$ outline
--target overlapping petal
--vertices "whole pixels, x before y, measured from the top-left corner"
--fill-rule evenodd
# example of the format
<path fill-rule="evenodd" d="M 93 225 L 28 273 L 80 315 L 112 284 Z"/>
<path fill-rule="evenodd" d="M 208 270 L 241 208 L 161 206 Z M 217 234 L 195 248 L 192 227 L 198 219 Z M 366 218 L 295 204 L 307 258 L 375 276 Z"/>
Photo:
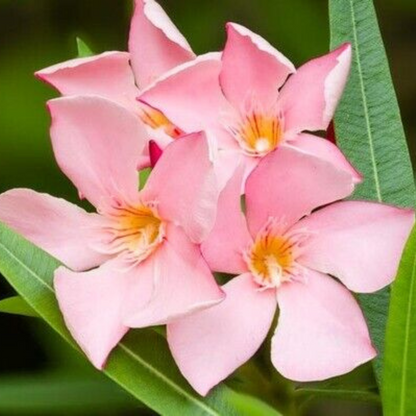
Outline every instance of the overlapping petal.
<path fill-rule="evenodd" d="M 236 274 L 247 272 L 247 266 L 243 259 L 243 254 L 252 241 L 240 203 L 240 193 L 242 180 L 244 172 L 241 165 L 235 175 L 231 178 L 219 197 L 216 221 L 213 229 L 206 240 L 201 244 L 202 252 L 209 265 L 212 270 L 225 273 Z"/>
<path fill-rule="evenodd" d="M 210 389 L 224 379 L 253 356 L 264 340 L 272 323 L 276 307 L 275 290 L 259 291 L 250 274 L 246 273 L 235 278 L 222 287 L 227 295 L 226 299 L 215 307 L 199 312 L 179 321 L 168 325 L 168 342 L 173 355 L 182 373 L 198 393 L 205 396 Z"/>
<path fill-rule="evenodd" d="M 213 125 L 218 126 L 220 110 L 227 104 L 219 86 L 219 75 L 221 67 L 220 54 L 216 53 L 209 53 L 199 56 L 194 60 L 179 66 L 161 76 L 156 82 L 144 90 L 139 96 L 139 100 L 163 112 L 169 120 L 186 132 L 190 133 L 201 130 Z"/>
<path fill-rule="evenodd" d="M 100 210 L 122 197 L 128 201 L 137 199 L 138 177 L 136 169 L 144 148 L 147 144 L 147 134 L 140 120 L 129 111 L 115 103 L 103 98 L 95 96 L 74 96 L 51 100 L 48 104 L 52 119 L 51 134 L 54 151 L 57 161 L 61 169 L 71 180 L 78 189 L 80 193 Z"/>
<path fill-rule="evenodd" d="M 123 309 L 123 319 L 125 324 L 130 327 L 142 327 L 165 324 L 187 315 L 216 304 L 222 301 L 225 296 L 216 283 L 214 278 L 201 254 L 199 247 L 190 241 L 184 232 L 178 227 L 170 225 L 167 231 L 166 240 L 151 256 L 131 270 L 129 281 L 129 289 Z"/>
<path fill-rule="evenodd" d="M 246 181 L 247 219 L 250 231 L 253 236 L 264 226 L 270 217 L 274 217 L 288 228 L 301 218 L 316 208 L 341 199 L 351 194 L 353 190 L 353 182 L 350 174 L 317 157 L 286 146 L 282 146 L 264 158 Z"/>
<path fill-rule="evenodd" d="M 161 217 L 171 221 L 183 228 L 192 241 L 201 242 L 212 229 L 215 219 L 219 191 L 213 165 L 210 159 L 208 143 L 204 133 L 195 133 L 179 139 L 170 144 L 165 150 L 152 172 L 141 194 L 143 201 L 157 201 Z"/>
<path fill-rule="evenodd" d="M 330 277 L 310 270 L 305 275 L 305 280 L 301 282 L 295 281 L 283 284 L 277 291 L 278 304 L 280 311 L 277 329 L 272 340 L 272 361 L 277 370 L 284 376 L 292 380 L 304 382 L 322 380 L 346 373 L 375 357 L 376 353 L 371 343 L 366 323 L 357 301 L 347 289 Z"/>
<path fill-rule="evenodd" d="M 363 179 L 361 174 L 354 168 L 338 147 L 329 140 L 320 138 L 321 137 L 306 133 L 302 133 L 297 135 L 295 139 L 290 141 L 290 145 L 305 152 L 327 161 L 336 167 L 350 173 L 352 176 L 354 183 L 360 183 Z"/>

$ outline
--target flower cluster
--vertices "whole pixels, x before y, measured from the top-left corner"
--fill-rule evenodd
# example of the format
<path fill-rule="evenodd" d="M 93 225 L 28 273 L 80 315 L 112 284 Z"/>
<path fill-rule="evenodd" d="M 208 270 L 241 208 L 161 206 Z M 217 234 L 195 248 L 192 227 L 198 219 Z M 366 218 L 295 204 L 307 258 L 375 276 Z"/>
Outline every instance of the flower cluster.
<path fill-rule="evenodd" d="M 129 52 L 109 52 L 65 62 L 37 72 L 36 76 L 55 87 L 63 96 L 47 103 L 52 118 L 51 137 L 56 161 L 80 194 L 97 209 L 92 214 L 66 201 L 26 189 L 14 189 L 0 195 L 0 220 L 64 263 L 55 271 L 54 284 L 60 309 L 71 333 L 96 368 L 103 368 L 110 353 L 129 329 L 167 324 L 167 340 L 175 361 L 189 382 L 202 396 L 253 356 L 267 336 L 278 308 L 278 324 L 272 339 L 271 360 L 276 369 L 287 378 L 299 381 L 319 380 L 345 373 L 376 356 L 363 315 L 351 291 L 362 293 L 377 291 L 393 281 L 403 247 L 414 222 L 413 211 L 371 202 L 343 201 L 363 179 L 333 142 L 310 133 L 327 131 L 347 79 L 352 55 L 349 43 L 296 69 L 291 62 L 264 39 L 238 24 L 228 23 L 225 50 L 197 56 L 155 0 L 136 0 L 130 31 Z M 220 287 L 212 272 L 228 273 L 236 276 Z M 153 167 L 146 185 L 139 186 L 138 170 Z"/>

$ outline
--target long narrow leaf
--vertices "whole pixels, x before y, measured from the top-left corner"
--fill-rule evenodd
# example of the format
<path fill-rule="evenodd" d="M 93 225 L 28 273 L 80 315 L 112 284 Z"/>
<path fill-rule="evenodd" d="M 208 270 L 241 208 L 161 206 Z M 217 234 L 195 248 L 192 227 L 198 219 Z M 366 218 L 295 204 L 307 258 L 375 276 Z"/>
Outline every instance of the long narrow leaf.
<path fill-rule="evenodd" d="M 22 297 L 18 296 L 7 298 L 0 301 L 0 313 L 6 313 L 20 315 L 30 317 L 38 317 L 38 315 Z"/>
<path fill-rule="evenodd" d="M 180 374 L 172 358 L 164 338 L 154 331 L 150 330 L 131 331 L 112 354 L 105 371 L 107 375 L 135 397 L 160 414 L 170 416 L 197 416 L 201 415 L 220 416 L 245 415 L 235 404 L 235 392 L 224 385 L 218 387 L 206 398 L 202 398 L 192 390 Z M 59 262 L 0 223 L 0 271 L 15 289 L 42 318 L 73 346 L 77 348 L 65 326 L 56 301 L 52 283 L 54 270 L 59 266 Z"/>
<path fill-rule="evenodd" d="M 412 169 L 402 124 L 385 52 L 372 0 L 329 0 L 330 10 L 331 42 L 332 48 L 347 41 L 353 45 L 353 63 L 349 81 L 335 119 L 336 134 L 337 142 L 356 167 L 364 176 L 364 183 L 360 185 L 354 195 L 355 199 L 373 200 L 408 207 L 415 206 L 415 189 Z M 360 300 L 368 321 L 373 340 L 379 352 L 375 365 L 377 380 L 381 381 L 381 366 L 384 350 L 384 340 L 389 300 L 389 290 L 385 289 L 376 294 L 361 296 Z"/>
<path fill-rule="evenodd" d="M 17 376 L 3 376 L 0 380 L 0 413 L 4 415 L 57 414 L 67 415 L 74 414 L 90 415 L 97 412 L 117 412 L 137 409 L 141 405 L 118 387 L 105 379 L 88 379 L 70 376 L 60 373 Z"/>
<path fill-rule="evenodd" d="M 416 392 L 416 226 L 413 230 L 404 252 L 399 269 L 398 275 L 391 292 L 391 302 L 386 335 L 386 352 L 385 356 L 382 393 L 384 416 L 404 416 L 416 414 L 416 402 L 415 398 Z"/>

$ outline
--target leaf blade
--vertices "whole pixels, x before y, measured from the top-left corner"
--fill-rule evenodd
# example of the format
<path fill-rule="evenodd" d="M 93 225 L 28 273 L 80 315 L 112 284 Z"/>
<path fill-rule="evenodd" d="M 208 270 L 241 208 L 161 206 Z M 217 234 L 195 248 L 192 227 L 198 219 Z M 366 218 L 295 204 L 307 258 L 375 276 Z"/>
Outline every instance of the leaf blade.
<path fill-rule="evenodd" d="M 356 167 L 364 176 L 364 182 L 358 186 L 353 199 L 373 200 L 412 208 L 415 204 L 415 187 L 410 159 L 387 59 L 372 0 L 329 0 L 330 12 L 331 48 L 348 41 L 353 45 L 353 60 L 350 77 L 343 97 L 336 114 L 335 120 L 337 143 Z M 372 337 L 379 353 L 374 365 L 377 380 L 381 384 L 382 362 L 384 351 L 384 340 L 390 294 L 387 288 L 372 295 L 359 295 L 360 301 L 367 319 Z"/>
<path fill-rule="evenodd" d="M 39 317 L 39 315 L 26 303 L 22 297 L 18 296 L 7 298 L 0 301 L 0 312 L 5 313 L 25 316 L 28 317 Z"/>
<path fill-rule="evenodd" d="M 77 50 L 78 54 L 78 58 L 83 58 L 93 56 L 94 54 L 90 48 L 80 37 L 76 37 Z"/>
<path fill-rule="evenodd" d="M 416 348 L 416 227 L 414 227 L 404 251 L 396 280 L 392 286 L 390 309 L 386 334 L 386 351 L 384 367 L 382 396 L 384 415 L 389 416 L 402 416 L 416 414 L 416 403 L 414 399 L 414 393 L 416 389 L 416 356 L 414 352 Z"/>

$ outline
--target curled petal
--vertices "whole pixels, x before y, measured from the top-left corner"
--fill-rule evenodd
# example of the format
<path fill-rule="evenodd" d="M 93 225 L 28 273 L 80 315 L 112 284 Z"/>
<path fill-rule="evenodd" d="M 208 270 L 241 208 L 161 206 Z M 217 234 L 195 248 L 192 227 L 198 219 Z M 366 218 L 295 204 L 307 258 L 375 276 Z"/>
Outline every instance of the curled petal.
<path fill-rule="evenodd" d="M 153 0 L 136 0 L 134 14 L 131 23 L 129 39 L 129 48 L 132 58 L 132 64 L 137 82 L 140 88 L 144 88 L 161 75 L 172 68 L 187 61 L 192 60 L 195 56 L 186 40 L 166 14 L 160 5 Z"/>
<path fill-rule="evenodd" d="M 319 130 L 326 130 L 333 117 L 336 107 L 341 96 L 347 80 L 351 63 L 351 44 L 345 44 L 328 54 L 310 61 L 303 65 L 287 82 L 282 89 L 279 99 L 279 105 L 283 113 L 285 124 L 286 131 L 299 132 L 306 130 L 316 131 Z"/>
<path fill-rule="evenodd" d="M 284 82 L 289 74 L 295 72 L 293 64 L 265 40 L 245 27 L 232 23 L 227 23 L 227 39 L 222 58 L 223 64 L 220 77 L 221 85 L 225 95 L 232 104 L 239 108 L 244 104 L 254 98 L 265 106 L 265 108 L 275 103 L 278 96 L 278 90 Z"/>
<path fill-rule="evenodd" d="M 125 52 L 107 52 L 102 54 L 90 57 L 75 59 L 46 68 L 35 73 L 36 77 L 46 82 L 54 87 L 63 95 L 84 95 L 89 94 L 101 96 L 116 102 L 136 112 L 138 105 L 135 99 L 138 93 L 138 89 L 135 85 L 134 77 L 129 62 L 130 58 L 130 54 Z"/>

